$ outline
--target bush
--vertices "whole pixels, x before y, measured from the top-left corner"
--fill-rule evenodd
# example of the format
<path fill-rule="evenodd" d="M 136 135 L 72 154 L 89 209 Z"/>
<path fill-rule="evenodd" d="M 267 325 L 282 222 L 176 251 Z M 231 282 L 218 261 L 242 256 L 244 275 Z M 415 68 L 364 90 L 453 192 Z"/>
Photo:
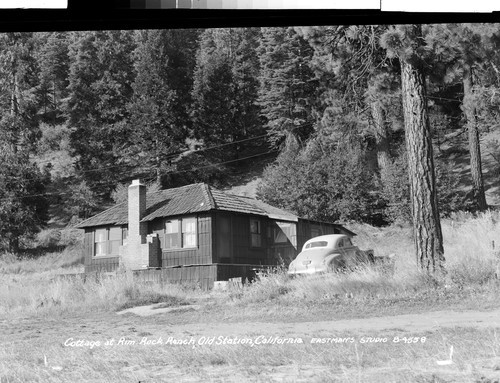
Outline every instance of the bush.
<path fill-rule="evenodd" d="M 364 150 L 359 144 L 351 143 L 345 140 L 328 142 L 313 139 L 308 142 L 307 146 L 301 148 L 297 142 L 291 141 L 280 155 L 274 164 L 267 167 L 264 172 L 262 181 L 257 190 L 257 197 L 272 205 L 292 211 L 298 215 L 311 219 L 323 221 L 351 220 L 368 221 L 372 220 L 371 213 L 376 202 L 376 195 L 370 192 L 374 189 L 373 179 L 366 162 Z"/>

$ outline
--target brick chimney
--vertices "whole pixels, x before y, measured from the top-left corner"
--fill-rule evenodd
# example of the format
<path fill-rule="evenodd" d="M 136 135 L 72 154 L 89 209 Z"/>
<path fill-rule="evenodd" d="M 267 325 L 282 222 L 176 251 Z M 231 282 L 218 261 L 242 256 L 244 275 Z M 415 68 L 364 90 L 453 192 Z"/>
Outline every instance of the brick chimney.
<path fill-rule="evenodd" d="M 161 252 L 159 239 L 157 234 L 147 234 L 148 226 L 147 222 L 140 222 L 145 215 L 146 209 L 146 187 L 138 180 L 134 180 L 128 189 L 128 234 L 127 243 L 120 247 L 120 266 L 126 270 L 137 270 L 152 267 L 161 267 Z"/>
<path fill-rule="evenodd" d="M 147 223 L 141 222 L 140 221 L 144 216 L 146 209 L 146 189 L 145 185 L 141 183 L 139 179 L 132 180 L 132 184 L 128 187 L 128 242 L 133 243 L 142 244 L 146 243 L 147 227 Z"/>

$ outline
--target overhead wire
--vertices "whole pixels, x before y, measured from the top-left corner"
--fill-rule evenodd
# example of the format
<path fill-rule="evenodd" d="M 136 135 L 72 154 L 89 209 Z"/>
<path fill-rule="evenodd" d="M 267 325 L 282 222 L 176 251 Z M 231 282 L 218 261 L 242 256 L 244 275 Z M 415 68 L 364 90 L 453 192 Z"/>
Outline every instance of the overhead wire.
<path fill-rule="evenodd" d="M 271 154 L 280 152 L 277 149 L 275 150 L 271 150 L 266 152 L 253 155 L 241 158 L 221 162 L 192 168 L 179 170 L 167 171 L 161 174 L 167 175 L 165 174 L 185 173 L 192 172 L 211 167 L 215 167 L 230 163 L 232 163 L 249 159 Z M 59 196 L 71 194 L 73 193 L 69 192 L 59 192 L 57 193 L 43 193 L 27 195 L 22 196 L 22 198 L 26 198 L 46 196 Z M 115 186 L 116 183 L 97 182 L 96 185 L 107 186 Z M 0 199 L 0 201 L 5 200 L 9 200 L 9 198 L 5 197 Z M 146 180 L 152 180 L 157 177 L 151 177 Z M 155 169 L 151 169 L 148 171 L 152 172 L 156 171 Z"/>

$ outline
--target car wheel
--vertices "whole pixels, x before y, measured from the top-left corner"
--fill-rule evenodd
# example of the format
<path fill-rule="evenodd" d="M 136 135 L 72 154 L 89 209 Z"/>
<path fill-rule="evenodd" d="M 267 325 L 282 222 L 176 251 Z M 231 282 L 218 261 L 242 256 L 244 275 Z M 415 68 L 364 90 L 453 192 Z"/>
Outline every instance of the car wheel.
<path fill-rule="evenodd" d="M 347 269 L 347 267 L 344 260 L 342 259 L 340 260 L 336 260 L 331 263 L 333 263 L 333 267 L 335 272 L 345 273 Z"/>

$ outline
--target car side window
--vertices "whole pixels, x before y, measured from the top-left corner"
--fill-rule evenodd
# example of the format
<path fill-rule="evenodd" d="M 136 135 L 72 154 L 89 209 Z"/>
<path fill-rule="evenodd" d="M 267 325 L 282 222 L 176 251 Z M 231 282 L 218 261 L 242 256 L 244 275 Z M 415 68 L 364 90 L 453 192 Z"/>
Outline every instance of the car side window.
<path fill-rule="evenodd" d="M 344 246 L 347 247 L 351 247 L 352 245 L 352 243 L 350 239 L 349 238 L 345 238 L 344 241 Z"/>
<path fill-rule="evenodd" d="M 344 239 L 340 239 L 338 242 L 337 247 L 339 248 L 343 248 L 344 246 Z"/>

